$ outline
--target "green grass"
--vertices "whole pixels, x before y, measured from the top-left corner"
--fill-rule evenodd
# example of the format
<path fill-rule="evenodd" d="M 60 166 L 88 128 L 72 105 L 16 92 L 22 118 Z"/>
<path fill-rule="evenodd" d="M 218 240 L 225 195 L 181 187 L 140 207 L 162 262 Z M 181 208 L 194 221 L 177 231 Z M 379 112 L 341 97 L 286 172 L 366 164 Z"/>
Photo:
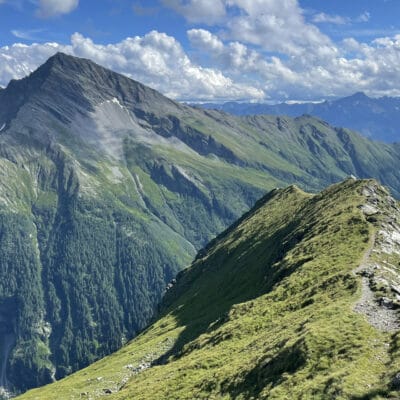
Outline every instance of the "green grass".
<path fill-rule="evenodd" d="M 400 367 L 398 337 L 372 328 L 363 316 L 354 312 L 353 307 L 360 295 L 360 282 L 353 272 L 361 261 L 375 227 L 366 221 L 358 207 L 366 201 L 359 192 L 369 182 L 348 180 L 317 195 L 309 195 L 294 187 L 273 191 L 257 204 L 255 208 L 203 250 L 189 269 L 179 274 L 177 285 L 167 293 L 160 316 L 149 328 L 116 353 L 54 384 L 26 393 L 20 399 L 79 399 L 83 392 L 87 398 L 97 398 L 108 388 L 119 391 L 107 397 L 114 399 L 324 399 L 378 399 L 396 395 L 390 392 L 390 380 Z M 125 366 L 137 366 L 145 360 L 157 360 L 154 366 L 136 375 Z"/>

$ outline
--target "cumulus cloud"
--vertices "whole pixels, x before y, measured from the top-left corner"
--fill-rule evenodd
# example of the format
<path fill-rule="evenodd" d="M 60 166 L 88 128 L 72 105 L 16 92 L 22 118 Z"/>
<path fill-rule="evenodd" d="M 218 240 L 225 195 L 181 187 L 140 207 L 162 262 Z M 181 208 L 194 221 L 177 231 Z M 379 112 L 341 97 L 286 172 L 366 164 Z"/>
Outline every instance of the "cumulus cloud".
<path fill-rule="evenodd" d="M 189 22 L 207 23 L 210 27 L 189 29 L 187 33 L 191 47 L 190 53 L 185 51 L 176 39 L 164 33 L 153 31 L 143 36 L 130 37 L 118 43 L 98 44 L 78 33 L 73 35 L 69 44 L 65 45 L 50 43 L 27 46 L 18 44 L 13 46 L 0 48 L 0 84 L 4 85 L 12 78 L 24 76 L 57 51 L 63 51 L 73 55 L 89 58 L 105 66 L 142 82 L 175 99 L 184 100 L 285 99 L 318 99 L 328 96 L 343 96 L 358 91 L 363 91 L 370 95 L 400 95 L 400 36 L 383 32 L 378 39 L 362 43 L 349 36 L 341 42 L 334 42 L 305 18 L 305 14 L 296 0 L 161 0 L 168 6 L 185 16 Z M 367 21 L 370 17 L 367 11 L 352 20 L 348 25 Z M 319 15 L 320 21 L 339 16 Z M 337 19 L 336 23 L 345 22 Z"/>
<path fill-rule="evenodd" d="M 230 16 L 218 22 L 219 29 L 218 40 L 225 42 L 235 42 L 250 47 L 257 48 L 264 53 L 277 53 L 289 58 L 300 66 L 307 66 L 311 64 L 326 63 L 330 60 L 339 56 L 340 51 L 335 43 L 326 35 L 321 32 L 318 27 L 306 21 L 304 13 L 297 0 L 219 0 L 218 5 L 225 7 L 225 14 Z M 317 15 L 320 21 L 328 19 L 337 23 L 346 23 L 350 21 L 340 16 L 331 16 L 321 13 Z M 189 31 L 190 39 L 195 46 L 199 47 L 201 41 L 197 43 L 194 31 Z M 365 12 L 358 19 L 364 19 L 369 18 L 369 14 Z M 204 45 L 212 50 L 215 43 L 208 43 Z M 186 5 L 193 4 L 194 0 L 190 0 Z M 237 49 L 240 45 L 234 44 Z"/>
<path fill-rule="evenodd" d="M 168 6 L 185 17 L 190 22 L 201 22 L 210 25 L 217 24 L 223 28 L 223 38 L 259 46 L 268 51 L 292 54 L 298 54 L 314 48 L 316 52 L 321 47 L 325 53 L 331 44 L 330 39 L 319 31 L 314 25 L 306 23 L 301 9 L 297 0 L 171 0 L 163 0 L 164 4 Z"/>
<path fill-rule="evenodd" d="M 66 50 L 65 47 L 55 43 L 48 43 L 44 44 L 34 44 L 30 45 L 20 44 L 15 44 L 11 46 L 0 47 L 0 85 L 6 86 L 11 79 L 21 78 L 29 74 L 34 69 L 48 58 L 57 52 Z"/>
<path fill-rule="evenodd" d="M 209 51 L 215 54 L 220 53 L 224 49 L 224 45 L 222 41 L 218 37 L 214 35 L 210 32 L 204 29 L 190 29 L 187 33 L 192 45 L 193 46 L 199 49 Z"/>
<path fill-rule="evenodd" d="M 237 17 L 229 21 L 230 37 L 240 41 L 243 36 L 248 43 L 257 45 L 268 51 L 279 52 L 292 56 L 318 55 L 334 56 L 335 50 L 333 45 L 330 39 L 319 31 L 314 25 L 306 23 L 301 9 L 296 0 L 255 0 L 254 2 L 247 0 L 230 0 L 230 2 L 242 8 L 245 14 Z"/>
<path fill-rule="evenodd" d="M 358 91 L 363 91 L 373 96 L 388 95 L 400 95 L 400 72 L 398 68 L 400 61 L 400 35 L 376 39 L 370 44 L 359 42 L 353 38 L 345 39 L 336 50 L 335 57 L 303 58 L 301 63 L 296 57 L 282 59 L 275 55 L 267 56 L 263 53 L 238 42 L 225 42 L 210 32 L 203 29 L 193 29 L 188 31 L 188 37 L 193 47 L 203 52 L 207 52 L 214 65 L 225 71 L 227 75 L 239 80 L 244 77 L 247 82 L 251 80 L 253 85 L 257 87 L 257 81 L 266 95 L 274 99 L 283 99 L 287 98 L 304 99 L 322 98 L 326 96 L 343 96 Z"/>
<path fill-rule="evenodd" d="M 364 91 L 371 95 L 386 95 L 400 94 L 400 72 L 397 67 L 400 60 L 400 41 L 398 36 L 388 36 L 369 43 L 361 43 L 351 37 L 346 39 L 341 43 L 336 43 L 320 31 L 317 26 L 307 22 L 297 0 L 225 0 L 226 13 L 235 6 L 235 12 L 221 24 L 217 34 L 204 29 L 190 29 L 187 34 L 192 47 L 200 54 L 207 54 L 205 60 L 236 80 L 250 82 L 264 91 L 267 97 L 281 100 L 285 98 L 308 99 L 347 95 L 356 91 Z M 342 25 L 366 22 L 370 19 L 370 14 L 366 11 L 354 19 L 320 13 L 314 15 L 314 22 L 328 22 Z"/>
<path fill-rule="evenodd" d="M 60 51 L 73 55 L 91 59 L 104 66 L 133 78 L 150 86 L 173 98 L 183 100 L 243 99 L 264 98 L 264 91 L 246 83 L 239 83 L 224 74 L 218 69 L 202 67 L 192 62 L 179 43 L 172 37 L 158 31 L 153 31 L 145 35 L 127 38 L 119 43 L 104 45 L 94 43 L 90 38 L 85 37 L 78 33 L 72 35 L 70 44 L 64 45 L 53 43 L 26 45 L 17 44 L 0 48 L 0 84 L 5 85 L 11 78 L 20 78 L 26 75 L 37 67 L 53 54 Z"/>
<path fill-rule="evenodd" d="M 39 7 L 37 11 L 37 15 L 44 18 L 52 17 L 70 13 L 75 9 L 76 9 L 79 3 L 79 0 L 39 0 Z"/>

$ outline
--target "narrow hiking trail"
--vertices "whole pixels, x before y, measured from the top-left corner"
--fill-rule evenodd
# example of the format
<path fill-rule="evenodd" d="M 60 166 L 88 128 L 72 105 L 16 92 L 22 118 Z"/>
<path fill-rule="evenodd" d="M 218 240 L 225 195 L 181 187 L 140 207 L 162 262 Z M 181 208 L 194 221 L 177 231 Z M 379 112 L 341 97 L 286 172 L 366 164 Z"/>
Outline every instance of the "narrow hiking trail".
<path fill-rule="evenodd" d="M 364 187 L 363 193 L 367 201 L 360 209 L 369 222 L 373 221 L 374 231 L 371 235 L 368 247 L 359 266 L 352 272 L 361 277 L 361 296 L 354 306 L 354 311 L 365 315 L 369 323 L 376 328 L 385 332 L 393 332 L 400 329 L 400 319 L 397 309 L 397 303 L 400 299 L 400 293 L 395 292 L 400 283 L 400 269 L 387 261 L 391 257 L 397 257 L 400 253 L 400 241 L 397 240 L 400 230 L 399 222 L 400 218 L 400 211 L 394 199 L 388 195 L 385 198 L 385 202 L 380 202 L 378 193 L 381 189 L 374 186 Z M 379 294 L 376 288 L 380 289 Z"/>
<path fill-rule="evenodd" d="M 396 310 L 380 305 L 376 296 L 370 285 L 370 277 L 371 272 L 376 266 L 374 262 L 371 262 L 370 257 L 375 245 L 375 233 L 373 233 L 367 251 L 366 251 L 360 264 L 353 272 L 358 275 L 361 275 L 361 281 L 362 285 L 360 298 L 354 306 L 354 310 L 357 312 L 365 315 L 371 325 L 380 330 L 387 332 L 391 332 L 400 329 L 399 318 Z"/>

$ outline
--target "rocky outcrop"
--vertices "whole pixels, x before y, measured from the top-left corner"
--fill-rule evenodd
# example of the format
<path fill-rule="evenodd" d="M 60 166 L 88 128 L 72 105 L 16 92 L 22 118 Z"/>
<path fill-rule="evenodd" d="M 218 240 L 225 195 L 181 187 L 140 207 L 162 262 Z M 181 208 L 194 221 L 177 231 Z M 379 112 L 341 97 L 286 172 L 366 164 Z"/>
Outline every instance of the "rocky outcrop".
<path fill-rule="evenodd" d="M 355 306 L 355 311 L 365 314 L 371 325 L 383 331 L 393 332 L 400 329 L 400 317 L 398 311 L 400 307 L 400 270 L 398 262 L 400 251 L 400 208 L 398 204 L 382 186 L 369 184 L 362 189 L 362 193 L 367 201 L 359 207 L 366 219 L 374 225 L 375 231 L 371 238 L 369 247 L 360 266 L 355 271 L 362 278 L 362 296 Z"/>

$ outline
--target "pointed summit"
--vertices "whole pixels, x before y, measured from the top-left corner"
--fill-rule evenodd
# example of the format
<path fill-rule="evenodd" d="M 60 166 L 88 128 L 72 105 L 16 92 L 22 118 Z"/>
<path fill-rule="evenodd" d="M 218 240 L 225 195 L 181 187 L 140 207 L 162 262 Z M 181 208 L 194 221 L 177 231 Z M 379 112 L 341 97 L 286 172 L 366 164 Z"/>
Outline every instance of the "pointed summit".
<path fill-rule="evenodd" d="M 53 56 L 41 67 L 31 75 L 39 73 L 42 69 L 54 77 L 56 77 L 59 84 L 66 80 L 76 91 L 80 92 L 93 103 L 116 98 L 122 102 L 135 103 L 147 102 L 156 103 L 165 102 L 172 103 L 172 101 L 164 96 L 160 93 L 136 81 L 121 74 L 104 67 L 88 59 L 73 56 L 60 52 Z"/>
<path fill-rule="evenodd" d="M 361 92 L 357 92 L 352 95 L 349 96 L 342 99 L 341 100 L 361 101 L 362 101 L 371 99 L 365 94 L 366 93 L 359 91 Z"/>
<path fill-rule="evenodd" d="M 140 110 L 140 112 L 157 111 L 169 112 L 182 108 L 179 104 L 167 98 L 160 93 L 132 79 L 103 67 L 88 59 L 81 58 L 58 52 L 28 76 L 20 80 L 12 80 L 6 89 L 2 91 L 0 99 L 0 120 L 8 120 L 14 117 L 23 106 L 29 102 L 33 108 L 45 109 L 65 122 L 71 121 L 76 113 L 84 114 L 92 110 L 98 104 L 115 99 L 130 109 Z"/>
<path fill-rule="evenodd" d="M 122 77 L 123 76 L 97 64 L 89 59 L 81 58 L 66 54 L 67 53 L 57 52 L 54 56 L 50 57 L 44 64 L 35 71 L 32 75 L 36 74 L 40 71 L 45 71 L 49 73 L 58 73 L 65 77 L 72 78 L 80 78 L 84 77 L 99 81 L 103 81 L 110 78 L 111 76 L 118 75 Z M 124 77 L 125 79 L 129 78 Z"/>
<path fill-rule="evenodd" d="M 69 54 L 62 52 L 57 52 L 47 60 L 47 64 L 48 62 L 57 63 L 64 63 L 69 61 L 78 62 L 86 61 L 91 62 L 90 60 L 73 56 Z"/>

